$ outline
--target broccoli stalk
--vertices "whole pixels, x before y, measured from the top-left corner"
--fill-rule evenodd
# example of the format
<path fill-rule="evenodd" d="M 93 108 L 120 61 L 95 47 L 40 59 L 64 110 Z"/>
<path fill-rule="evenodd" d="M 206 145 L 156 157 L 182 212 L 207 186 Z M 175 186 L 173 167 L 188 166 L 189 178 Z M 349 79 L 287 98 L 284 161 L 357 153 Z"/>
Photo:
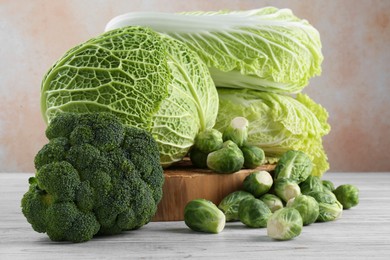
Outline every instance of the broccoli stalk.
<path fill-rule="evenodd" d="M 47 233 L 50 239 L 57 241 L 65 240 L 75 242 L 87 241 L 99 234 L 117 234 L 124 230 L 136 229 L 148 223 L 154 215 L 162 196 L 163 172 L 160 162 L 157 144 L 150 134 L 143 130 L 123 125 L 115 116 L 107 113 L 97 113 L 83 114 L 63 113 L 55 117 L 50 123 L 46 131 L 49 142 L 37 153 L 35 160 L 36 176 L 29 179 L 30 185 L 29 190 L 24 194 L 21 204 L 23 214 L 36 232 Z"/>

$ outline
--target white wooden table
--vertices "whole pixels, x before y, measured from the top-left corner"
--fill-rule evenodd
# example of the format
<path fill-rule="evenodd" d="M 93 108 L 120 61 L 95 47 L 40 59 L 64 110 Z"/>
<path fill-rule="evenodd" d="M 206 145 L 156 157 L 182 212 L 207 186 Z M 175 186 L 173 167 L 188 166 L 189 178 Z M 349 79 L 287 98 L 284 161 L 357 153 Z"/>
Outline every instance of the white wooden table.
<path fill-rule="evenodd" d="M 266 236 L 266 229 L 250 229 L 239 223 L 228 223 L 221 234 L 207 234 L 194 232 L 187 228 L 183 222 L 152 222 L 138 230 L 126 232 L 115 236 L 97 237 L 90 241 L 78 244 L 53 242 L 44 234 L 34 232 L 21 213 L 20 201 L 28 186 L 28 178 L 33 174 L 17 173 L 0 173 L 0 259 L 140 259 L 182 259 L 187 258 L 200 259 L 329 259 L 390 259 L 390 172 L 385 173 L 326 173 L 324 178 L 332 181 L 337 185 L 348 183 L 356 185 L 360 188 L 360 203 L 357 207 L 344 211 L 342 218 L 334 222 L 318 223 L 304 227 L 301 235 L 293 240 L 280 242 L 272 240 Z"/>

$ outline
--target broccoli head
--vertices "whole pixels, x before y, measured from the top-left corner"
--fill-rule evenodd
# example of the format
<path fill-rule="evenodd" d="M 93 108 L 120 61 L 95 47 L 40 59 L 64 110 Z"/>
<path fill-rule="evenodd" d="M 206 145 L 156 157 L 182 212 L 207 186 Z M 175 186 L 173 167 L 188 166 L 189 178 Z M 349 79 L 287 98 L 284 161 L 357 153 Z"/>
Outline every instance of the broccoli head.
<path fill-rule="evenodd" d="M 71 113 L 63 113 L 56 116 L 47 127 L 46 134 L 49 141 L 37 154 L 34 161 L 36 170 L 35 176 L 29 179 L 29 190 L 24 194 L 21 204 L 23 213 L 35 231 L 45 233 L 54 241 L 64 241 L 80 242 L 87 241 L 100 234 L 109 235 L 139 228 L 149 222 L 156 212 L 158 204 L 162 196 L 162 187 L 164 179 L 157 144 L 150 134 L 144 130 L 124 125 L 114 115 L 102 112 L 81 114 Z"/>

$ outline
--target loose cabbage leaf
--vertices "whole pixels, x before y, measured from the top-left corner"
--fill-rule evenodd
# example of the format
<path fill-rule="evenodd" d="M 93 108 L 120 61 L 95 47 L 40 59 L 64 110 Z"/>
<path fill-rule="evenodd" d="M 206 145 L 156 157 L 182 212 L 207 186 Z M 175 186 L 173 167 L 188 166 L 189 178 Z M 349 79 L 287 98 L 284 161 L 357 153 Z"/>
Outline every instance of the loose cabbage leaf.
<path fill-rule="evenodd" d="M 196 53 L 177 40 L 142 27 L 128 27 L 123 29 L 112 30 L 75 47 L 67 52 L 64 56 L 57 61 L 44 77 L 41 89 L 41 107 L 44 119 L 48 123 L 57 113 L 68 112 L 82 112 L 104 111 L 114 113 L 121 119 L 123 123 L 144 129 L 152 133 L 159 145 L 161 164 L 167 166 L 182 159 L 192 145 L 197 133 L 213 126 L 215 122 L 218 108 L 218 95 L 206 65 L 202 61 Z"/>
<path fill-rule="evenodd" d="M 241 90 L 237 90 L 226 88 L 218 88 L 219 100 L 219 111 L 215 128 L 222 131 L 226 128 L 232 118 L 239 116 L 245 117 L 249 121 L 248 134 L 248 143 L 262 148 L 267 156 L 279 158 L 284 153 L 289 150 L 299 150 L 304 152 L 309 156 L 313 163 L 313 168 L 312 175 L 321 176 L 329 167 L 326 154 L 323 147 L 322 141 L 322 137 L 330 132 L 330 126 L 327 122 L 328 115 L 327 111 L 304 94 L 298 94 L 296 98 L 288 96 L 271 93 L 245 89 Z"/>
<path fill-rule="evenodd" d="M 185 43 L 191 48 L 197 52 L 210 68 L 212 77 L 216 85 L 222 87 L 245 88 L 282 93 L 296 93 L 302 90 L 308 83 L 310 78 L 321 74 L 321 65 L 323 58 L 319 32 L 305 20 L 298 18 L 288 9 L 279 9 L 272 7 L 243 11 L 193 12 L 176 14 L 154 13 L 128 13 L 114 18 L 106 25 L 106 30 L 132 25 L 148 26 L 159 32 L 167 34 Z"/>

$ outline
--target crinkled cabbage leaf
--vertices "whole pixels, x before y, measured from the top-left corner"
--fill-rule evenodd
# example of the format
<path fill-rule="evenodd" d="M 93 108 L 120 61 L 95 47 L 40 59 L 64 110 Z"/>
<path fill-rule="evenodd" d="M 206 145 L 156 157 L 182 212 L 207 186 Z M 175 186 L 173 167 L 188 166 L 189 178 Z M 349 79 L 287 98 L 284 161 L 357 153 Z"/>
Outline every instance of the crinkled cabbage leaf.
<path fill-rule="evenodd" d="M 156 33 L 150 29 L 139 27 L 128 27 L 107 32 L 73 48 L 57 61 L 44 77 L 41 89 L 41 106 L 44 119 L 48 123 L 57 113 L 68 112 L 83 112 L 104 111 L 114 113 L 126 124 L 142 128 L 151 132 L 159 145 L 161 164 L 167 166 L 182 159 L 191 147 L 198 132 L 214 126 L 218 109 L 218 95 L 207 67 L 197 54 L 182 43 L 168 36 Z"/>
<path fill-rule="evenodd" d="M 221 131 L 225 129 L 233 118 L 239 116 L 245 117 L 249 121 L 248 132 L 248 143 L 254 145 L 261 147 L 264 151 L 267 157 L 278 158 L 284 153 L 289 150 L 299 150 L 304 152 L 309 156 L 313 163 L 313 168 L 312 175 L 321 176 L 329 167 L 327 160 L 327 156 L 324 150 L 322 142 L 322 137 L 330 132 L 330 125 L 327 123 L 328 115 L 327 111 L 321 106 L 317 104 L 306 95 L 301 93 L 295 97 L 266 92 L 245 89 L 239 90 L 224 88 L 218 88 L 219 100 L 219 111 L 215 128 Z"/>

